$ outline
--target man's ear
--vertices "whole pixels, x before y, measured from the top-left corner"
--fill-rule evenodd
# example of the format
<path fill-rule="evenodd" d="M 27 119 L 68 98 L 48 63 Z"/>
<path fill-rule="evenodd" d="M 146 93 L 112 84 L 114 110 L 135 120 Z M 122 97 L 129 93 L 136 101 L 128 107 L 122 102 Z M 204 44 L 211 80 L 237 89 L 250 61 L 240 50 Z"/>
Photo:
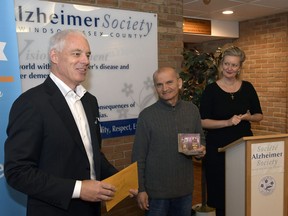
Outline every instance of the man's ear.
<path fill-rule="evenodd" d="M 182 89 L 183 82 L 182 78 L 179 77 L 178 79 L 178 83 L 179 89 Z"/>
<path fill-rule="evenodd" d="M 57 64 L 58 62 L 58 52 L 54 49 L 52 49 L 49 54 L 50 55 L 50 59 L 52 63 Z"/>

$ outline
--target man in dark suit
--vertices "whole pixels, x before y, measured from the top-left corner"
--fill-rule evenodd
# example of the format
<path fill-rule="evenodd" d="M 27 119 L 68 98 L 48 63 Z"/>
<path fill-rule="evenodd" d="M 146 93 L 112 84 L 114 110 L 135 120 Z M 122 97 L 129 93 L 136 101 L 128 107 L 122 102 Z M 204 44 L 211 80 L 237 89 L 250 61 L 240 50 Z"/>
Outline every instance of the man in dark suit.
<path fill-rule="evenodd" d="M 5 143 L 5 174 L 8 184 L 14 188 L 28 195 L 27 216 L 83 216 L 97 216 L 101 214 L 101 201 L 106 201 L 112 199 L 115 191 L 115 186 L 100 181 L 118 172 L 107 160 L 100 150 L 101 139 L 98 119 L 99 115 L 97 99 L 87 91 L 81 84 L 84 80 L 88 71 L 89 59 L 91 53 L 89 44 L 84 34 L 76 30 L 66 30 L 55 34 L 50 40 L 49 53 L 51 68 L 51 73 L 44 83 L 23 93 L 14 103 L 11 109 L 7 131 L 8 138 Z"/>

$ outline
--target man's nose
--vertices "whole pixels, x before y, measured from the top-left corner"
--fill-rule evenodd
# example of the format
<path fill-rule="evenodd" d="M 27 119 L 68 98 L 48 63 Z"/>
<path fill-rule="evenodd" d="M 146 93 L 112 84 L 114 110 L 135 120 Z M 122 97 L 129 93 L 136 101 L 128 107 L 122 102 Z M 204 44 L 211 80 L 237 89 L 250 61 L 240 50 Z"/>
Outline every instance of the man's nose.
<path fill-rule="evenodd" d="M 86 55 L 83 55 L 81 59 L 81 62 L 87 64 L 91 63 L 90 62 L 90 58 Z"/>
<path fill-rule="evenodd" d="M 162 89 L 164 91 L 166 91 L 168 89 L 168 85 L 167 84 L 163 84 Z"/>

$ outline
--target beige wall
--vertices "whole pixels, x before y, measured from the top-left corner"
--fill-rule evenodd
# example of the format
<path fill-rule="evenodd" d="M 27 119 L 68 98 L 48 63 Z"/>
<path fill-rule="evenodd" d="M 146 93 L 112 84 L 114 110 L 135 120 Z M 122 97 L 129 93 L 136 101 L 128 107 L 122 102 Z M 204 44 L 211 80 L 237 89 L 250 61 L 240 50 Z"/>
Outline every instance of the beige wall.
<path fill-rule="evenodd" d="M 287 133 L 287 85 L 288 63 L 288 13 L 280 14 L 240 23 L 240 37 L 236 42 L 237 45 L 243 48 L 246 53 L 247 57 L 244 68 L 243 74 L 243 78 L 252 82 L 256 89 L 260 98 L 261 103 L 264 115 L 263 121 L 259 124 L 253 125 L 255 133 L 267 134 L 276 133 Z"/>

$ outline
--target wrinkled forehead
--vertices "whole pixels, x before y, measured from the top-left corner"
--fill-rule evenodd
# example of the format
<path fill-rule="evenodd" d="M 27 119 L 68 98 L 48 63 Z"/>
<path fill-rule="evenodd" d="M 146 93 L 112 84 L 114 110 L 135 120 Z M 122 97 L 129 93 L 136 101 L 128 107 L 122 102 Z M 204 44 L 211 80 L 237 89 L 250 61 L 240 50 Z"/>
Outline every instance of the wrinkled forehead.
<path fill-rule="evenodd" d="M 179 75 L 174 69 L 166 68 L 164 69 L 163 69 L 156 71 L 153 75 L 153 79 L 155 83 L 159 81 L 160 80 L 173 80 L 179 78 Z"/>

